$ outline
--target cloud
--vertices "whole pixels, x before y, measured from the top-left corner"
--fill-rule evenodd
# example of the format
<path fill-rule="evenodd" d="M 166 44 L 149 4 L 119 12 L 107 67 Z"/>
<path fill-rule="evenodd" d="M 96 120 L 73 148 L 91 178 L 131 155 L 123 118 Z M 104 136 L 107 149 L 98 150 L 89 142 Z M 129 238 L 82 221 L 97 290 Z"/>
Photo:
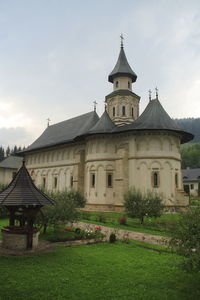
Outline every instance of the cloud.
<path fill-rule="evenodd" d="M 33 138 L 31 133 L 26 130 L 25 128 L 21 127 L 18 127 L 14 128 L 0 128 L 0 146 L 2 146 L 6 148 L 9 144 L 10 147 L 12 147 L 15 145 L 24 147 L 22 146 L 26 145 L 27 146 Z"/>

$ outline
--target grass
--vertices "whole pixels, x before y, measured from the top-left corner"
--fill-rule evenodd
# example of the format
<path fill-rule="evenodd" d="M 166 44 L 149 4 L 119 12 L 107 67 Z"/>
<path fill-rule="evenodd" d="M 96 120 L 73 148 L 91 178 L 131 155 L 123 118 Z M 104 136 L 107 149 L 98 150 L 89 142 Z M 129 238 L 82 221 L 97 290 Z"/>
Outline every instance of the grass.
<path fill-rule="evenodd" d="M 165 214 L 160 217 L 161 218 L 150 218 L 146 217 L 145 220 L 144 224 L 141 224 L 139 219 L 137 218 L 131 218 L 127 217 L 127 223 L 128 224 L 124 225 L 119 224 L 119 219 L 120 217 L 126 215 L 122 213 L 98 212 L 83 212 L 81 221 L 90 223 L 99 224 L 110 227 L 128 230 L 137 231 L 139 232 L 152 234 L 166 236 L 172 236 L 172 233 L 174 229 L 175 231 L 177 221 L 180 217 L 180 214 Z"/>
<path fill-rule="evenodd" d="M 191 299 L 195 300 L 200 298 L 200 288 L 199 286 L 200 274 L 188 274 L 178 268 L 179 264 L 183 262 L 183 258 L 174 254 L 164 253 L 159 253 L 155 251 L 142 248 L 136 243 L 132 242 L 125 244 L 120 241 L 115 244 L 105 243 L 99 244 L 65 248 L 61 247 L 50 253 L 19 257 L 0 256 L 0 276 L 1 280 L 0 289 L 0 300 L 17 300 L 26 299 L 33 300 L 40 299 L 47 300 L 78 299 L 92 300 L 99 299 L 103 300 L 112 299 L 136 300 L 139 299 L 146 300 L 168 299 L 172 300 L 183 299 Z"/>

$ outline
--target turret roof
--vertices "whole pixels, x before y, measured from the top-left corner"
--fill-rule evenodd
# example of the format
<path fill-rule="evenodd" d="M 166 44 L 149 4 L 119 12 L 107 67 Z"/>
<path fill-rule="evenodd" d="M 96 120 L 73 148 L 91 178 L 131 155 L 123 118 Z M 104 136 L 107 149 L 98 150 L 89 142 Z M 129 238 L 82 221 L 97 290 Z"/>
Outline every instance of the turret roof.
<path fill-rule="evenodd" d="M 194 136 L 190 133 L 184 131 L 179 127 L 175 121 L 170 118 L 170 117 L 164 109 L 158 99 L 152 99 L 148 104 L 144 111 L 133 123 L 119 127 L 114 131 L 120 132 L 134 130 L 138 131 L 139 130 L 166 130 L 175 131 L 181 133 L 182 138 L 181 139 L 182 142 L 187 142 L 192 139 L 193 139 Z"/>
<path fill-rule="evenodd" d="M 112 131 L 116 126 L 115 125 L 110 118 L 106 110 L 105 110 L 103 114 L 99 120 L 92 128 L 89 132 L 90 133 L 108 133 Z"/>
<path fill-rule="evenodd" d="M 117 62 L 113 70 L 109 75 L 108 77 L 108 81 L 113 83 L 114 78 L 121 76 L 127 76 L 131 78 L 133 83 L 134 82 L 135 82 L 137 78 L 137 76 L 134 72 L 130 66 L 128 62 L 124 51 L 123 46 L 121 46 L 121 48 Z"/>

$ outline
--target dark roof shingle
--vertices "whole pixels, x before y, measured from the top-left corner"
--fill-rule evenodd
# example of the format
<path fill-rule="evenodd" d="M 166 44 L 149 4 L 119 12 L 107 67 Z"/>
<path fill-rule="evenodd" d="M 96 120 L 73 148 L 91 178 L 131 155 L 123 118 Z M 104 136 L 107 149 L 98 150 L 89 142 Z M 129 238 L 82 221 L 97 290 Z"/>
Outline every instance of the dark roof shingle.
<path fill-rule="evenodd" d="M 30 205 L 37 206 L 52 205 L 54 204 L 52 200 L 46 195 L 40 191 L 38 189 L 34 184 L 24 164 L 22 164 L 24 165 L 20 168 L 15 177 L 5 190 L 3 190 L 0 194 L 0 205 L 7 206 L 25 206 Z"/>
<path fill-rule="evenodd" d="M 200 181 L 200 168 L 196 168 L 192 169 L 188 168 L 189 169 L 182 169 L 182 173 L 183 181 L 185 182 L 196 181 Z"/>
<path fill-rule="evenodd" d="M 130 66 L 127 60 L 123 47 L 121 47 L 121 48 L 117 62 L 113 70 L 109 75 L 108 77 L 108 81 L 113 83 L 114 78 L 118 77 L 119 76 L 127 76 L 131 78 L 133 83 L 134 82 L 135 82 L 137 78 L 137 76 Z"/>
<path fill-rule="evenodd" d="M 15 156 L 10 156 L 4 159 L 4 160 L 0 162 L 0 168 L 16 169 L 17 169 L 21 166 L 22 162 L 22 160 L 23 158 Z"/>
<path fill-rule="evenodd" d="M 46 129 L 39 138 L 35 141 L 27 148 L 22 152 L 26 152 L 52 146 L 59 144 L 70 142 L 75 140 L 76 137 L 86 134 L 94 125 L 98 122 L 99 118 L 96 112 L 92 110 L 92 112 L 87 113 L 68 120 L 52 125 L 46 128 Z"/>

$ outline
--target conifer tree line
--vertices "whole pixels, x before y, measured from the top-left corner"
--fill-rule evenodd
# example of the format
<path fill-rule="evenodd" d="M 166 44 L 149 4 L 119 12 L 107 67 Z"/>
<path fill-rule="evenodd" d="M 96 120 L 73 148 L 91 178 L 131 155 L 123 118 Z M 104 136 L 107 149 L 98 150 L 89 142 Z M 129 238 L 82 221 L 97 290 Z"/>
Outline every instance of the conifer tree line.
<path fill-rule="evenodd" d="M 2 148 L 4 147 L 0 146 L 0 161 L 1 161 L 7 157 L 11 155 L 16 155 L 16 153 L 25 149 L 25 147 L 22 148 L 21 146 L 17 147 L 16 145 L 12 148 L 8 146 L 7 148 Z"/>

